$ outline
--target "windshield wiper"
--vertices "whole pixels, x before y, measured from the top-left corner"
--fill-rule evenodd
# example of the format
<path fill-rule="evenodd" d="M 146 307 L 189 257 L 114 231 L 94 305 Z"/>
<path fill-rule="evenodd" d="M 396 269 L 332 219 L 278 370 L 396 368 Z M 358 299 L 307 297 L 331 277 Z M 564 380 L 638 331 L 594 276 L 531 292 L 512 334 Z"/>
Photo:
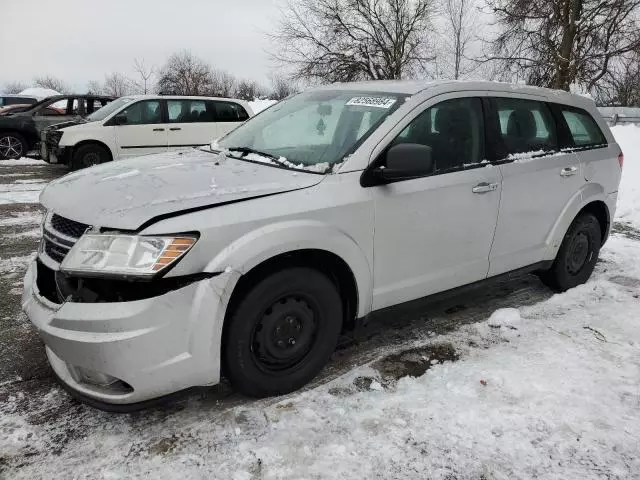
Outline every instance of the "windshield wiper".
<path fill-rule="evenodd" d="M 249 147 L 232 147 L 227 149 L 228 151 L 233 152 L 238 152 L 243 154 L 242 157 L 252 153 L 258 155 L 269 158 L 269 159 L 274 161 L 274 163 L 286 168 L 291 168 L 291 166 L 281 160 L 278 156 L 265 152 L 260 151 Z"/>

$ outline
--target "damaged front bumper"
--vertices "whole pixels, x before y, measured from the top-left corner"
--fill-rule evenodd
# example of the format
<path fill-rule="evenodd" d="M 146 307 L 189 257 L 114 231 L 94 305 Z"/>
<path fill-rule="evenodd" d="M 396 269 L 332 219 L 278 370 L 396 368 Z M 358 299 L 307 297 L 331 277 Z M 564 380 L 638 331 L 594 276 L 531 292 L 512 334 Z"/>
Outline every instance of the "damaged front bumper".
<path fill-rule="evenodd" d="M 217 384 L 220 377 L 220 348 L 223 320 L 230 293 L 240 275 L 235 271 L 225 272 L 210 278 L 199 280 L 161 295 L 132 301 L 89 303 L 66 302 L 59 304 L 48 299 L 39 291 L 37 261 L 34 261 L 27 272 L 24 283 L 22 307 L 44 341 L 48 358 L 55 373 L 66 387 L 99 408 L 103 405 L 126 405 L 137 404 L 191 387 Z"/>

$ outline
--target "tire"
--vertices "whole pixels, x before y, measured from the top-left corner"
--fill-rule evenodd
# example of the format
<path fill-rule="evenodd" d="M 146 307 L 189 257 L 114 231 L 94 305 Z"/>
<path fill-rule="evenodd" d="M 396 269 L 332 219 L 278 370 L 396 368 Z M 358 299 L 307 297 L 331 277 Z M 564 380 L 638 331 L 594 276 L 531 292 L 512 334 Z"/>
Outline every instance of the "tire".
<path fill-rule="evenodd" d="M 590 277 L 597 261 L 602 242 L 601 225 L 595 216 L 589 213 L 583 213 L 574 219 L 565 236 L 552 267 L 541 275 L 542 282 L 557 292 L 562 292 L 586 282 Z"/>
<path fill-rule="evenodd" d="M 222 356 L 224 371 L 234 387 L 244 394 L 255 397 L 263 397 L 283 394 L 296 390 L 314 378 L 326 363 L 335 349 L 342 326 L 343 316 L 341 299 L 335 285 L 323 274 L 313 269 L 297 267 L 277 272 L 256 283 L 245 296 L 225 325 L 223 337 Z"/>
<path fill-rule="evenodd" d="M 75 171 L 78 170 L 110 161 L 111 157 L 106 148 L 96 144 L 89 144 L 77 148 L 73 155 L 71 163 L 71 170 Z"/>
<path fill-rule="evenodd" d="M 9 132 L 5 133 L 0 133 L 0 160 L 15 159 L 20 158 L 26 154 L 28 150 L 28 144 L 23 136 L 17 133 Z"/>

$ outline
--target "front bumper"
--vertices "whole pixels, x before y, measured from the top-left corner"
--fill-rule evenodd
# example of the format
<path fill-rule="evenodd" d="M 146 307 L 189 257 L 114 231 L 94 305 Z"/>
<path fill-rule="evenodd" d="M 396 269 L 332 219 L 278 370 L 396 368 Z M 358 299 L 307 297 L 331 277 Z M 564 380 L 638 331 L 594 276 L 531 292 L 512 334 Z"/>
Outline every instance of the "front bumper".
<path fill-rule="evenodd" d="M 50 150 L 48 156 L 48 163 L 55 163 L 67 165 L 71 164 L 73 149 L 72 147 L 66 147 L 55 147 Z"/>
<path fill-rule="evenodd" d="M 71 303 L 55 304 L 40 295 L 37 285 L 37 269 L 34 260 L 25 277 L 22 307 L 45 343 L 47 356 L 56 375 L 65 386 L 97 406 L 101 404 L 122 405 L 135 404 L 176 392 L 191 387 L 217 384 L 220 377 L 220 342 L 225 309 L 232 289 L 240 275 L 234 271 L 226 272 L 209 279 L 199 281 L 157 297 L 127 302 L 107 303 Z M 104 378 L 118 380 L 108 385 Z"/>

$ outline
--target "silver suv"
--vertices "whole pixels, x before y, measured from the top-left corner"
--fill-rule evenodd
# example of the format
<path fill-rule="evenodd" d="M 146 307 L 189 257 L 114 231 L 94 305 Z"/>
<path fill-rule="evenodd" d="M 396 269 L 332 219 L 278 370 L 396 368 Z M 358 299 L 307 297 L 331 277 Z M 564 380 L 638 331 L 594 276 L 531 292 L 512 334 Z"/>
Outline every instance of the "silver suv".
<path fill-rule="evenodd" d="M 44 340 L 53 371 L 74 395 L 102 408 L 120 409 L 193 386 L 217 384 L 222 370 L 239 391 L 255 396 L 277 395 L 297 389 L 312 379 L 329 359 L 341 332 L 367 319 L 374 312 L 517 270 L 537 271 L 551 288 L 561 291 L 583 283 L 590 277 L 613 218 L 623 156 L 592 100 L 558 91 L 496 83 L 474 82 L 433 83 L 396 81 L 327 85 L 290 97 L 251 119 L 211 145 L 185 153 L 151 155 L 87 169 L 50 183 L 40 198 L 47 211 L 40 250 L 25 279 L 23 307 Z"/>

